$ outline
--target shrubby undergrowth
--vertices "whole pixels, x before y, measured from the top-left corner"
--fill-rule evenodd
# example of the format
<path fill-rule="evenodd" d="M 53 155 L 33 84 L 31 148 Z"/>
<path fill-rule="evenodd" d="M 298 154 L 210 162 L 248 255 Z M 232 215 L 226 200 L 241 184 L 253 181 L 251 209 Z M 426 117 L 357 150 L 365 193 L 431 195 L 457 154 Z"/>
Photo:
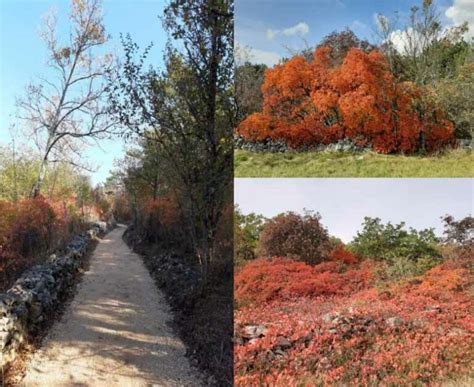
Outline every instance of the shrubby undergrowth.
<path fill-rule="evenodd" d="M 349 385 L 440 385 L 451 382 L 456 384 L 468 377 L 474 363 L 472 344 L 474 339 L 473 298 L 473 217 L 457 220 L 445 215 L 445 238 L 435 237 L 432 230 L 407 230 L 403 224 L 382 224 L 380 220 L 367 218 L 354 241 L 345 246 L 327 234 L 318 217 L 311 220 L 288 212 L 258 224 L 257 251 L 265 233 L 278 235 L 283 231 L 290 245 L 273 238 L 272 249 L 281 256 L 239 260 L 234 286 L 236 303 L 235 320 L 235 382 L 236 386 L 259 385 L 292 386 Z M 307 232 L 314 229 L 316 219 L 318 233 L 327 237 L 311 239 L 314 244 L 322 243 L 324 253 L 317 259 L 304 259 L 293 247 L 308 242 Z M 246 251 L 254 244 L 254 240 L 242 239 L 239 231 L 236 240 L 240 247 L 239 251 Z M 237 227 L 251 227 L 257 215 L 252 214 L 250 221 L 240 213 Z M 294 222 L 299 225 L 289 227 Z"/>
<path fill-rule="evenodd" d="M 49 254 L 66 245 L 70 238 L 86 229 L 90 223 L 83 216 L 83 208 L 78 207 L 76 201 L 72 199 L 66 201 L 55 199 L 48 200 L 41 196 L 31 199 L 24 199 L 14 202 L 0 200 L 0 288 L 5 289 L 12 284 L 21 272 L 33 265 L 44 261 Z M 102 209 L 91 206 L 88 210 L 89 215 L 94 212 L 94 218 L 99 219 Z"/>

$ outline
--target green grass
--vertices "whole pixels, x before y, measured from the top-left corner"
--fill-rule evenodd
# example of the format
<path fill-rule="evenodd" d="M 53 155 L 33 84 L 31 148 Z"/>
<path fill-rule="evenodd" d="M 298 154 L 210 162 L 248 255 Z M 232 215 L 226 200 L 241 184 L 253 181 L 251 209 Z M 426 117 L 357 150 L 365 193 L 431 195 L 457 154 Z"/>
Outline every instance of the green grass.
<path fill-rule="evenodd" d="M 261 153 L 239 150 L 235 150 L 235 177 L 474 177 L 474 165 L 471 151 L 458 149 L 433 156 L 384 155 L 373 153 L 356 154 L 344 153 L 317 152 L 291 153 Z"/>

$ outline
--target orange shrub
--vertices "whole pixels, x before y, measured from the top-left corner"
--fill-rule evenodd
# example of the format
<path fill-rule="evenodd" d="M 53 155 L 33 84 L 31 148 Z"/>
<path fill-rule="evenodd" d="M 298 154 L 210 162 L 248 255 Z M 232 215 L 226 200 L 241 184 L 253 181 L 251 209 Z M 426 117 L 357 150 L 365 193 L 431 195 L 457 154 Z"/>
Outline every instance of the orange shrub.
<path fill-rule="evenodd" d="M 252 141 L 260 141 L 266 139 L 282 140 L 292 147 L 315 144 L 328 144 L 346 138 L 350 139 L 360 145 L 371 144 L 375 151 L 383 153 L 401 152 L 411 153 L 423 148 L 431 152 L 455 143 L 453 124 L 447 120 L 441 108 L 432 102 L 426 103 L 428 91 L 408 82 L 397 82 L 390 70 L 386 57 L 381 52 L 374 50 L 369 53 L 355 47 L 349 50 L 342 64 L 334 66 L 330 58 L 331 49 L 327 47 L 316 48 L 313 61 L 309 62 L 302 56 L 297 56 L 266 71 L 262 90 L 264 97 L 263 109 L 261 113 L 254 113 L 244 120 L 237 129 L 238 134 Z"/>
<path fill-rule="evenodd" d="M 474 276 L 472 270 L 472 263 L 470 263 L 471 257 L 463 257 L 465 258 L 448 261 L 429 270 L 421 277 L 422 281 L 418 288 L 419 292 L 439 298 L 440 296 L 445 295 L 447 291 L 458 291 L 465 290 L 466 288 L 474 283 Z"/>
<path fill-rule="evenodd" d="M 56 216 L 52 208 L 43 197 L 21 201 L 16 211 L 15 220 L 12 230 L 10 242 L 13 249 L 24 256 L 28 256 L 37 251 L 43 251 L 49 247 L 53 233 L 54 224 Z"/>
<path fill-rule="evenodd" d="M 143 204 L 140 209 L 139 226 L 142 234 L 149 242 L 154 243 L 159 242 L 167 244 L 182 240 L 181 236 L 183 232 L 182 228 L 180 224 L 178 203 L 176 197 L 171 194 L 160 196 L 155 199 L 145 199 Z"/>
<path fill-rule="evenodd" d="M 37 197 L 39 198 L 22 200 L 16 203 L 11 203 L 0 200 L 0 287 L 3 288 L 15 279 L 16 274 L 38 260 L 44 258 L 43 255 L 52 244 L 56 226 L 56 216 L 53 209 L 43 197 Z"/>
<path fill-rule="evenodd" d="M 44 197 L 40 196 L 34 199 L 24 199 L 15 203 L 0 201 L 0 288 L 4 288 L 13 282 L 20 273 L 28 267 L 40 262 L 46 257 L 48 253 L 64 244 L 72 235 L 81 231 L 83 226 L 73 199 L 67 202 L 63 201 L 47 201 Z"/>

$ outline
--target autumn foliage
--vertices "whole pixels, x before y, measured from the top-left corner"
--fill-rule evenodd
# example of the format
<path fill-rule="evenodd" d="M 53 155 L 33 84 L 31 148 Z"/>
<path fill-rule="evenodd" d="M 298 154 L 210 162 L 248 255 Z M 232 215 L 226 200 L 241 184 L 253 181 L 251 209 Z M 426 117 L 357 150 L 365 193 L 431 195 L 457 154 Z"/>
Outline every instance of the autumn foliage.
<path fill-rule="evenodd" d="M 314 267 L 302 262 L 298 262 L 288 259 L 275 257 L 271 259 L 259 259 L 252 261 L 235 275 L 235 298 L 238 303 L 245 304 L 260 303 L 278 300 L 289 300 L 300 297 L 308 297 L 313 298 L 323 296 L 347 294 L 366 287 L 371 274 L 366 264 L 359 267 L 349 267 L 341 262 L 324 262 Z"/>
<path fill-rule="evenodd" d="M 357 260 L 354 254 L 346 249 L 343 243 L 339 243 L 336 247 L 330 254 L 330 258 L 335 261 L 340 262 L 342 262 L 349 265 L 352 264 L 356 263 Z"/>
<path fill-rule="evenodd" d="M 235 283 L 238 308 L 235 313 L 235 386 L 271 386 L 368 385 L 441 385 L 443 381 L 452 380 L 454 384 L 473 367 L 472 345 L 474 338 L 474 327 L 472 289 L 473 284 L 471 256 L 445 262 L 408 282 L 379 289 L 374 285 L 372 272 L 379 263 L 366 260 L 348 265 L 333 260 L 314 266 L 279 258 L 252 261 L 237 273 Z M 251 339 L 245 334 L 246 326 L 263 326 L 262 334 Z"/>
<path fill-rule="evenodd" d="M 341 64 L 335 64 L 331 57 L 331 49 L 327 47 L 318 47 L 314 53 L 313 58 L 310 62 L 302 56 L 295 56 L 285 62 L 267 70 L 262 88 L 264 99 L 262 112 L 255 113 L 246 118 L 238 127 L 237 133 L 250 141 L 260 141 L 268 139 L 282 140 L 292 147 L 316 144 L 329 144 L 344 139 L 349 139 L 359 145 L 370 146 L 376 151 L 382 153 L 391 153 L 395 152 L 412 153 L 421 149 L 432 152 L 455 143 L 453 124 L 445 118 L 444 112 L 433 100 L 427 90 L 408 82 L 398 82 L 391 72 L 386 58 L 383 53 L 373 50 L 369 53 L 357 48 L 350 49 Z"/>
<path fill-rule="evenodd" d="M 72 198 L 68 201 L 48 200 L 41 196 L 34 199 L 24 199 L 17 202 L 4 201 L 0 200 L 0 288 L 4 288 L 13 282 L 22 271 L 30 266 L 40 262 L 45 258 L 47 254 L 60 247 L 69 240 L 71 236 L 83 230 L 84 226 L 80 216 L 79 209 Z"/>
<path fill-rule="evenodd" d="M 35 250 L 42 247 L 43 244 L 49 241 L 56 221 L 56 217 L 53 208 L 41 197 L 22 201 L 17 204 L 5 201 L 0 201 L 0 212 L 2 215 L 0 218 L 0 255 L 2 255 L 8 250 L 9 254 L 29 255 Z"/>
<path fill-rule="evenodd" d="M 178 204 L 176 196 L 172 194 L 158 196 L 155 198 L 143 198 L 142 202 L 138 209 L 139 213 L 137 221 L 137 226 L 144 239 L 150 243 L 162 243 L 175 242 L 181 239 L 183 231 L 180 221 Z"/>

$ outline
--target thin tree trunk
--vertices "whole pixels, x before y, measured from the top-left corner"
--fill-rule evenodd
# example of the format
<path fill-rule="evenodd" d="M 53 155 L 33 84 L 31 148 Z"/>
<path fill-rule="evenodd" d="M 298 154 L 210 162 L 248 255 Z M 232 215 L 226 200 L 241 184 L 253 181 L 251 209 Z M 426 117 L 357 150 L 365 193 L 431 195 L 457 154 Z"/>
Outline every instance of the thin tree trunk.
<path fill-rule="evenodd" d="M 46 158 L 43 158 L 42 162 L 41 162 L 39 171 L 37 179 L 32 190 L 31 196 L 29 197 L 34 198 L 38 197 L 41 191 L 42 184 L 45 176 L 46 170 Z"/>

